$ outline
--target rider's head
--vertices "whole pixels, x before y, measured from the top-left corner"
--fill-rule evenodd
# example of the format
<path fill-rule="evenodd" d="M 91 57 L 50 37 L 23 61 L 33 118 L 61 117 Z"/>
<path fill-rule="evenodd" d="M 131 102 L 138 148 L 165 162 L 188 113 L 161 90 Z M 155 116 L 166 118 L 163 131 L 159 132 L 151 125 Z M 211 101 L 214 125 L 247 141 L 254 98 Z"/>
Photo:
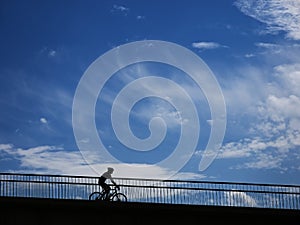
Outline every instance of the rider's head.
<path fill-rule="evenodd" d="M 107 170 L 111 173 L 113 173 L 114 169 L 110 167 L 108 167 Z"/>

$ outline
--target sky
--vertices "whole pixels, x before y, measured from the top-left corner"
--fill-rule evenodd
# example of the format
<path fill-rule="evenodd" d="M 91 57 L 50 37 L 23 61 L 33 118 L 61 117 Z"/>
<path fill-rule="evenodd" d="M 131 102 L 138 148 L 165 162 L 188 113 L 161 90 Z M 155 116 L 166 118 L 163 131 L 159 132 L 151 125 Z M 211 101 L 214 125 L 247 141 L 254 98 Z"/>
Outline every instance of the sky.
<path fill-rule="evenodd" d="M 125 177 L 286 184 L 300 185 L 300 2 L 296 0 L 231 0 L 139 1 L 135 0 L 123 1 L 106 0 L 100 1 L 33 1 L 5 1 L 0 1 L 0 172 L 76 175 L 92 176 L 101 174 L 109 166 L 115 168 L 114 177 Z M 206 161 L 206 166 L 201 168 L 200 161 Z"/>

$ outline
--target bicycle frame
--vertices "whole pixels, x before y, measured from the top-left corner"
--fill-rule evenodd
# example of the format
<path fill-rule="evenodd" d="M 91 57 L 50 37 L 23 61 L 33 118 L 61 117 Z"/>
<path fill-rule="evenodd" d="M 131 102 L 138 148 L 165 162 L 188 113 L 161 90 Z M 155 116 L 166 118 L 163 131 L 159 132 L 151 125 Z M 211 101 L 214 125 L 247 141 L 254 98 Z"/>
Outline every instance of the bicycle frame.
<path fill-rule="evenodd" d="M 120 190 L 115 186 L 112 188 L 111 188 L 109 193 L 107 194 L 109 195 L 107 199 L 106 196 L 105 190 L 100 191 L 102 192 L 97 191 L 90 194 L 89 196 L 89 200 L 100 200 L 117 201 L 127 201 L 127 199 L 126 195 L 118 191 Z"/>
<path fill-rule="evenodd" d="M 112 187 L 114 188 L 110 189 L 109 194 L 108 192 L 109 198 L 110 199 L 115 195 L 118 193 L 118 189 L 116 187 Z"/>

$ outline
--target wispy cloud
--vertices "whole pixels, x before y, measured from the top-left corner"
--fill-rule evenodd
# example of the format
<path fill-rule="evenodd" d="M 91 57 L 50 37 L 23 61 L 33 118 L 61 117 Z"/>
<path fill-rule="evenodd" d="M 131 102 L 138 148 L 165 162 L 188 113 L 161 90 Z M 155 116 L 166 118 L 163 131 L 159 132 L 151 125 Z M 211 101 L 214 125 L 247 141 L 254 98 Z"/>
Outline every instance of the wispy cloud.
<path fill-rule="evenodd" d="M 231 68 L 229 73 L 227 76 L 226 72 L 222 72 L 223 77 L 235 75 L 233 79 L 226 79 L 222 80 L 222 76 L 220 79 L 222 84 L 222 89 L 225 99 L 226 105 L 228 110 L 229 116 L 235 116 L 243 114 L 254 115 L 256 114 L 256 104 L 260 101 L 264 99 L 268 94 L 269 88 L 264 77 L 264 71 L 254 66 L 248 65 L 239 67 Z"/>
<path fill-rule="evenodd" d="M 112 8 L 111 12 L 116 13 L 122 13 L 122 15 L 127 16 L 129 12 L 129 8 L 123 5 L 120 5 L 114 4 Z"/>
<path fill-rule="evenodd" d="M 65 137 L 68 135 L 65 131 L 71 128 L 72 124 L 72 119 L 71 115 L 72 109 L 72 103 L 73 97 L 71 92 L 64 87 L 63 88 L 56 84 L 49 82 L 45 83 L 41 80 L 35 79 L 27 79 L 30 74 L 25 71 L 13 70 L 1 73 L 9 78 L 9 88 L 0 100 L 0 107 L 7 110 L 2 110 L 0 120 L 3 126 L 10 126 L 13 130 L 3 130 L 2 135 L 12 136 L 15 140 L 14 144 L 25 142 L 31 145 L 43 144 L 43 141 L 49 137 Z M 9 120 L 5 115 L 8 111 L 10 115 Z"/>
<path fill-rule="evenodd" d="M 54 50 L 50 50 L 48 53 L 49 58 L 50 57 L 52 57 L 56 56 L 57 52 Z"/>
<path fill-rule="evenodd" d="M 289 152 L 288 148 L 293 146 L 289 146 L 288 140 L 284 138 L 279 138 L 274 140 L 268 141 L 257 137 L 255 138 L 246 138 L 237 142 L 231 142 L 224 145 L 221 150 L 218 156 L 219 160 L 239 158 L 247 161 L 243 164 L 241 163 L 231 168 L 240 169 L 250 168 L 253 169 L 277 169 L 283 171 L 288 169 L 284 164 L 285 161 L 289 160 Z M 290 170 L 293 166 L 291 164 Z"/>
<path fill-rule="evenodd" d="M 145 19 L 145 16 L 140 15 L 136 16 L 136 18 L 137 20 L 141 20 Z"/>
<path fill-rule="evenodd" d="M 130 96 L 144 96 L 144 93 L 151 93 L 150 97 L 156 96 L 160 98 L 160 101 L 156 98 L 148 99 L 147 103 L 144 104 L 136 110 L 131 113 L 131 116 L 133 116 L 140 121 L 144 121 L 148 122 L 154 117 L 158 117 L 163 119 L 170 129 L 180 125 L 184 124 L 188 122 L 187 118 L 182 118 L 182 112 L 178 111 L 170 104 L 165 103 L 174 101 L 181 102 L 183 105 L 186 100 L 185 96 L 182 96 L 182 92 L 180 92 L 176 86 L 172 85 L 164 86 L 162 89 L 161 81 L 154 79 L 150 82 L 142 82 L 143 77 L 140 76 L 140 74 L 146 75 L 152 72 L 145 66 L 141 65 L 137 65 L 136 68 L 128 72 L 124 72 L 120 78 L 121 83 L 125 85 L 128 84 L 136 79 L 141 79 L 138 88 L 132 89 L 130 94 L 127 98 L 122 101 L 117 102 L 119 108 L 126 109 L 130 105 L 128 102 L 132 97 Z M 199 103 L 200 102 L 204 104 L 205 98 L 201 91 L 200 87 L 191 84 L 185 81 L 181 78 L 180 87 L 187 91 L 192 100 Z M 116 104 L 115 99 L 112 97 L 116 95 L 112 90 L 108 90 L 101 96 L 105 103 L 109 105 Z M 173 76 L 178 76 L 182 77 L 182 74 L 178 75 L 172 70 Z M 190 132 L 195 132 L 192 128 Z M 166 95 L 165 89 L 168 90 Z M 202 112 L 206 111 L 202 108 Z"/>
<path fill-rule="evenodd" d="M 255 54 L 251 53 L 247 53 L 249 54 L 245 54 L 244 57 L 249 58 L 255 57 Z"/>
<path fill-rule="evenodd" d="M 48 56 L 46 57 L 51 58 L 53 59 L 59 57 L 60 57 L 61 53 L 62 55 L 63 50 L 60 48 L 61 49 L 56 49 L 44 46 L 39 52 L 40 55 L 43 56 Z"/>
<path fill-rule="evenodd" d="M 263 54 L 280 54 L 283 50 L 284 52 L 284 50 L 283 46 L 279 45 L 279 44 L 263 42 L 259 42 L 254 44 L 258 49 L 258 50 L 262 50 L 258 53 Z M 287 48 L 290 46 L 285 46 L 285 48 Z"/>
<path fill-rule="evenodd" d="M 223 48 L 227 48 L 227 46 L 219 44 L 220 43 L 212 42 L 196 42 L 192 43 L 192 46 L 195 48 L 202 50 L 210 49 Z"/>
<path fill-rule="evenodd" d="M 295 151 L 300 145 L 300 83 L 299 81 L 300 67 L 298 63 L 292 64 L 284 64 L 273 67 L 273 84 L 266 83 L 261 80 L 263 83 L 255 85 L 257 90 L 264 89 L 265 86 L 265 91 L 263 95 L 257 95 L 254 101 L 247 101 L 252 107 L 252 113 L 256 113 L 255 119 L 248 121 L 250 125 L 250 130 L 249 137 L 237 141 L 224 144 L 218 156 L 218 159 L 238 158 L 246 160 L 246 162 L 235 167 L 236 168 L 274 169 L 278 169 L 282 171 L 289 169 L 295 168 L 295 162 L 291 164 L 287 163 L 292 160 L 296 160 L 300 158 L 300 154 Z M 248 93 L 253 93 L 253 89 L 242 89 Z M 230 97 L 233 93 L 228 93 L 225 89 L 225 97 Z M 229 107 L 238 107 L 233 104 L 229 102 Z M 250 106 L 246 112 L 251 113 Z M 242 92 L 238 88 L 236 92 Z M 244 83 L 241 79 L 239 83 Z M 241 111 L 241 108 L 236 111 Z M 236 93 L 237 96 L 241 94 Z"/>
<path fill-rule="evenodd" d="M 280 46 L 278 45 L 273 43 L 269 43 L 259 42 L 260 43 L 255 43 L 256 46 L 259 47 L 270 49 L 278 48 Z"/>
<path fill-rule="evenodd" d="M 286 37 L 292 39 L 296 40 L 300 40 L 300 1 L 296 0 L 281 0 L 283 1 L 275 0 L 237 0 L 234 4 L 240 11 L 249 16 L 265 24 L 266 24 L 266 33 L 277 33 L 280 31 L 286 32 Z"/>
<path fill-rule="evenodd" d="M 147 165 L 152 169 L 143 170 L 139 169 L 148 166 L 144 164 L 107 163 L 102 163 L 88 164 L 77 149 L 76 151 L 66 150 L 59 146 L 51 146 L 47 145 L 34 147 L 25 149 L 26 148 L 18 148 L 11 144 L 0 144 L 0 153 L 4 152 L 13 159 L 18 161 L 20 165 L 17 169 L 16 167 L 6 172 L 15 172 L 38 173 L 51 174 L 70 175 L 74 175 L 97 176 L 105 172 L 107 167 L 111 167 L 115 168 L 114 177 L 121 177 L 144 178 L 155 178 L 159 179 L 170 176 L 173 172 L 155 165 Z M 182 178 L 189 179 L 203 178 L 206 176 L 193 173 L 179 173 L 174 176 L 178 179 Z"/>

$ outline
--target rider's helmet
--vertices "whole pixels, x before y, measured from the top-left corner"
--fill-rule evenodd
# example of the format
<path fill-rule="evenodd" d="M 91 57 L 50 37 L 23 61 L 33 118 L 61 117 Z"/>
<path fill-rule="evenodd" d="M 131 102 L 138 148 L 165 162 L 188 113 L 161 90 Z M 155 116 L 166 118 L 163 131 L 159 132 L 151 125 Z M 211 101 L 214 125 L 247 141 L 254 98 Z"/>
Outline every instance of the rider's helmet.
<path fill-rule="evenodd" d="M 113 172 L 115 170 L 111 167 L 109 167 L 106 169 L 110 172 Z"/>

